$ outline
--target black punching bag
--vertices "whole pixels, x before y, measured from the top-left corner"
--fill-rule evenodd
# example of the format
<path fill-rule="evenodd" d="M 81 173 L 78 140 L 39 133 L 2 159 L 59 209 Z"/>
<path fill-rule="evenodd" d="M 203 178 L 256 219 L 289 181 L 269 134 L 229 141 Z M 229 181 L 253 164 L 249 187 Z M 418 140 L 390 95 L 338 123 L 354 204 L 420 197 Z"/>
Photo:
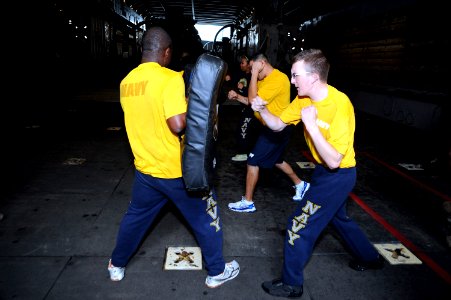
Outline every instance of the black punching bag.
<path fill-rule="evenodd" d="M 207 192 L 211 190 L 212 186 L 215 159 L 214 154 L 214 149 L 217 138 L 217 99 L 224 79 L 227 71 L 227 63 L 220 58 L 209 54 L 205 53 L 200 55 L 191 71 L 188 89 L 188 104 L 186 118 L 186 129 L 184 139 L 182 157 L 182 171 L 183 177 L 187 190 L 193 192 Z"/>

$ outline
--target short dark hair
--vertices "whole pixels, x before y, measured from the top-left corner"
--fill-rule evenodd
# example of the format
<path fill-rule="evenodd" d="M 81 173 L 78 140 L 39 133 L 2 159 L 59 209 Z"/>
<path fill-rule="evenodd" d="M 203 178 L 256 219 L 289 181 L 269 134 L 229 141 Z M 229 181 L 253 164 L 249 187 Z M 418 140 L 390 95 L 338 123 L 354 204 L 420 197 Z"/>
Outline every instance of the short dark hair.
<path fill-rule="evenodd" d="M 300 61 L 304 62 L 306 67 L 306 71 L 318 74 L 321 81 L 327 82 L 330 65 L 327 59 L 323 53 L 320 49 L 308 49 L 300 52 L 295 55 L 292 60 L 292 64 Z"/>
<path fill-rule="evenodd" d="M 164 51 L 168 48 L 172 47 L 172 40 L 168 33 L 161 27 L 155 26 L 156 27 L 151 27 L 144 33 L 143 38 L 143 51 L 147 51 L 156 53 Z"/>
<path fill-rule="evenodd" d="M 253 55 L 251 59 L 249 60 L 254 61 L 266 61 L 264 62 L 269 63 L 269 61 L 266 55 L 262 53 L 258 53 L 254 55 Z"/>

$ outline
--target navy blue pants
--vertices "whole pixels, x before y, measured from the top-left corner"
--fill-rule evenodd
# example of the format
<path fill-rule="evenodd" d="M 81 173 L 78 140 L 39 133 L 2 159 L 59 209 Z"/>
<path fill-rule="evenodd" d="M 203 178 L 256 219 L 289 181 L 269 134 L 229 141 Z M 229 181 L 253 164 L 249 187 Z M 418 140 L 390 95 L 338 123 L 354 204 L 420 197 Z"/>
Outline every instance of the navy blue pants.
<path fill-rule="evenodd" d="M 121 222 L 117 237 L 116 246 L 112 254 L 112 264 L 117 267 L 124 267 L 128 262 L 137 249 L 145 234 L 157 215 L 168 200 L 172 201 L 180 211 L 189 224 L 201 249 L 208 275 L 212 276 L 216 276 L 224 271 L 225 263 L 223 256 L 223 233 L 221 229 L 222 224 L 219 217 L 219 208 L 216 202 L 216 196 L 213 191 L 208 195 L 204 197 L 200 197 L 188 194 L 185 188 L 182 178 L 170 179 L 165 179 L 157 178 L 135 171 L 135 179 L 132 192 L 132 199 L 124 216 Z"/>
<path fill-rule="evenodd" d="M 236 134 L 237 138 L 238 154 L 248 154 L 252 149 L 255 143 L 262 125 L 254 115 L 254 112 L 250 106 L 245 105 L 241 104 L 242 106 L 240 118 L 239 123 Z"/>
<path fill-rule="evenodd" d="M 312 175 L 309 189 L 302 200 L 297 206 L 293 214 L 289 217 L 287 225 L 287 232 L 284 245 L 284 259 L 282 279 L 284 283 L 295 286 L 304 285 L 303 269 L 311 256 L 317 238 L 329 223 L 336 229 L 354 256 L 362 261 L 371 261 L 377 259 L 378 253 L 366 236 L 356 223 L 346 215 L 346 201 L 355 184 L 356 178 L 356 168 L 348 168 L 332 170 L 327 169 L 320 165 L 317 165 Z"/>

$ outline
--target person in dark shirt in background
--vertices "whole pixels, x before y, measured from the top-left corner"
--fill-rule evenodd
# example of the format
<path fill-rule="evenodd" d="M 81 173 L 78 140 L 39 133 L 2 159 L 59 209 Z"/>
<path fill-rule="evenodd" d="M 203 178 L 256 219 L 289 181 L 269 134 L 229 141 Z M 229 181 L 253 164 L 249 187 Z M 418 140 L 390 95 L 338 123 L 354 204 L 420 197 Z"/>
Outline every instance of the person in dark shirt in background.
<path fill-rule="evenodd" d="M 234 161 L 247 161 L 248 155 L 256 141 L 260 127 L 260 123 L 256 119 L 253 111 L 246 100 L 248 96 L 248 87 L 250 83 L 251 75 L 251 68 L 249 62 L 249 58 L 245 55 L 240 56 L 240 72 L 238 72 L 232 80 L 236 82 L 236 86 L 228 92 L 228 99 L 240 102 L 241 110 L 241 114 L 236 133 L 237 146 L 238 152 L 232 159 Z"/>

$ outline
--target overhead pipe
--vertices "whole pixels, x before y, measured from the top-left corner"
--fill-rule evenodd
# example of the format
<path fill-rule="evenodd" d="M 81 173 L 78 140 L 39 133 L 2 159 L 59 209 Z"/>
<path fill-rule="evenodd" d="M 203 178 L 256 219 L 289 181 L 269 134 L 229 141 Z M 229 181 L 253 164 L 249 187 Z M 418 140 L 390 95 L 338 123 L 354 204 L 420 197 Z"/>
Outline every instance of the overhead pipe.
<path fill-rule="evenodd" d="M 195 16 L 194 1 L 195 0 L 191 0 L 192 6 L 192 13 L 193 21 L 197 20 L 196 19 Z"/>

